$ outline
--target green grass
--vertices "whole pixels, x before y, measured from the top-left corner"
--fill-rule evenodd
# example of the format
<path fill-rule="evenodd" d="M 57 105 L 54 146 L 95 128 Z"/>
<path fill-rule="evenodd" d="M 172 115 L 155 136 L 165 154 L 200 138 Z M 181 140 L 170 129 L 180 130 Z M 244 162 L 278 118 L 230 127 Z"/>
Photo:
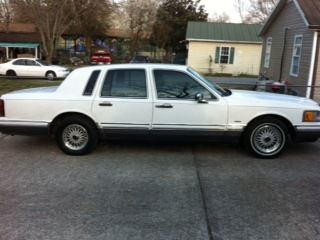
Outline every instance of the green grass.
<path fill-rule="evenodd" d="M 58 86 L 63 81 L 54 81 L 44 80 L 38 79 L 40 80 L 36 80 L 30 79 L 32 80 L 28 80 L 20 79 L 22 80 L 0 78 L 0 96 L 6 93 L 11 92 L 17 90 L 25 89 L 30 88 L 44 87 L 51 86 Z"/>

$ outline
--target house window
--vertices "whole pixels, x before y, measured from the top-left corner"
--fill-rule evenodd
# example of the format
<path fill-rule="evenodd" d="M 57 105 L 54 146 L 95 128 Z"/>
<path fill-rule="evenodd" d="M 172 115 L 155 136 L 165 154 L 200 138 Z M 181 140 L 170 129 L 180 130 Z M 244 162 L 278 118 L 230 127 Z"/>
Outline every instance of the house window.
<path fill-rule="evenodd" d="M 234 60 L 235 48 L 231 47 L 217 47 L 216 50 L 216 54 L 215 63 L 218 64 L 233 64 L 234 62 Z"/>
<path fill-rule="evenodd" d="M 270 38 L 267 38 L 266 47 L 265 57 L 264 66 L 265 68 L 269 68 L 270 64 L 271 53 L 272 45 L 272 37 L 268 37 Z"/>
<path fill-rule="evenodd" d="M 290 74 L 293 76 L 297 77 L 299 74 L 300 66 L 300 62 L 301 58 L 302 48 L 303 36 L 301 35 L 296 35 L 294 39 L 293 53 L 292 58 L 291 70 Z"/>

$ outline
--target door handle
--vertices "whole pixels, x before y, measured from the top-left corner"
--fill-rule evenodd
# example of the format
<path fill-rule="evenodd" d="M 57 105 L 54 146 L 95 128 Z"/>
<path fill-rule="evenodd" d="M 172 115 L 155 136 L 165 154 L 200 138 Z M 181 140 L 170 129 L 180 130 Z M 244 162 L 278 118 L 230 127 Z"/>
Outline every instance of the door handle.
<path fill-rule="evenodd" d="M 109 107 L 113 106 L 114 105 L 110 102 L 103 102 L 98 104 L 100 105 L 98 106 Z"/>
<path fill-rule="evenodd" d="M 174 107 L 170 104 L 165 103 L 167 104 L 157 105 L 156 104 L 156 108 L 169 108 L 167 109 L 172 108 Z"/>

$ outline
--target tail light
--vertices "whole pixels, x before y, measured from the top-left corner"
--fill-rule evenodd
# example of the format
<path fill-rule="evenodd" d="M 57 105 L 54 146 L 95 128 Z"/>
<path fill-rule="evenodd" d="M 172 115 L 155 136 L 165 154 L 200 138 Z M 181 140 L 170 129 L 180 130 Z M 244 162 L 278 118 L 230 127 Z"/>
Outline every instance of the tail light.
<path fill-rule="evenodd" d="M 0 117 L 4 117 L 5 115 L 5 107 L 4 100 L 0 99 Z"/>

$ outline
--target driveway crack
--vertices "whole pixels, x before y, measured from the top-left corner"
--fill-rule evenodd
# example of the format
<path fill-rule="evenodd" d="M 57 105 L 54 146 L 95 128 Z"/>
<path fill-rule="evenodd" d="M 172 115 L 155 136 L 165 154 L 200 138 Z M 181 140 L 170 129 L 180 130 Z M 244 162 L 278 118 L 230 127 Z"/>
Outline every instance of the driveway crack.
<path fill-rule="evenodd" d="M 206 198 L 204 189 L 203 184 L 200 173 L 200 168 L 199 163 L 197 159 L 194 147 L 192 147 L 192 152 L 194 165 L 195 167 L 197 180 L 198 182 L 199 190 L 202 202 L 202 205 L 205 216 L 206 226 L 209 240 L 216 240 L 221 239 L 217 236 L 215 239 L 214 237 L 212 228 L 210 222 L 207 203 L 207 198 Z"/>

